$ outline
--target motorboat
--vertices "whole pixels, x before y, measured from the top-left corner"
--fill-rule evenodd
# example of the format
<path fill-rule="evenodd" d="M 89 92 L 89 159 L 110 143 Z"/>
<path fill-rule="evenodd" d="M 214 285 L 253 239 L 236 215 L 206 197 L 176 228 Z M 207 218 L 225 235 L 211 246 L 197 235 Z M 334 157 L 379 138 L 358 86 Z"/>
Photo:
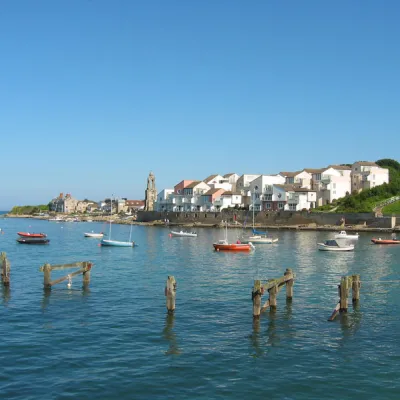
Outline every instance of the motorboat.
<path fill-rule="evenodd" d="M 49 239 L 45 238 L 30 238 L 22 237 L 18 239 L 17 238 L 17 242 L 21 244 L 37 244 L 35 245 L 43 244 L 47 244 L 51 241 Z"/>
<path fill-rule="evenodd" d="M 400 239 L 396 238 L 388 239 L 376 238 L 372 238 L 371 241 L 372 243 L 377 244 L 400 244 Z"/>
<path fill-rule="evenodd" d="M 359 234 L 358 233 L 354 234 L 349 234 L 345 231 L 340 231 L 339 233 L 335 234 L 335 239 L 343 239 L 354 240 L 358 240 L 359 236 Z"/>
<path fill-rule="evenodd" d="M 195 232 L 190 232 L 184 231 L 180 230 L 182 231 L 170 231 L 170 236 L 175 237 L 197 237 L 197 233 Z"/>
<path fill-rule="evenodd" d="M 318 249 L 322 251 L 353 251 L 354 249 L 354 245 L 352 244 L 342 244 L 335 240 L 331 239 L 332 240 L 327 240 L 323 243 L 317 243 Z"/>
<path fill-rule="evenodd" d="M 213 246 L 216 251 L 249 251 L 253 249 L 255 248 L 251 242 L 247 243 L 228 243 L 228 241 L 224 240 L 219 240 L 218 243 L 214 243 Z"/>
<path fill-rule="evenodd" d="M 85 237 L 96 238 L 103 238 L 104 234 L 103 232 L 99 233 L 91 232 L 85 232 L 84 235 Z"/>
<path fill-rule="evenodd" d="M 43 233 L 39 233 L 21 232 L 17 232 L 18 235 L 22 237 L 39 238 L 43 238 L 47 237 L 47 235 Z"/>

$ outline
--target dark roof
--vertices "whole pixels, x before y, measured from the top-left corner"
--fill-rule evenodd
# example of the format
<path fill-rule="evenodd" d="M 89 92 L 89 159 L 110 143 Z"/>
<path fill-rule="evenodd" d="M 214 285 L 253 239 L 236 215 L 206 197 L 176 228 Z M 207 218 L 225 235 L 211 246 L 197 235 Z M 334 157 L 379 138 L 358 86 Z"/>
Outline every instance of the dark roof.
<path fill-rule="evenodd" d="M 295 192 L 316 192 L 316 190 L 314 190 L 306 188 L 294 187 L 293 190 Z"/>
<path fill-rule="evenodd" d="M 207 191 L 208 192 L 201 194 L 204 195 L 211 195 L 219 191 L 224 190 L 221 188 L 214 188 L 216 189 L 211 189 Z"/>
<path fill-rule="evenodd" d="M 355 162 L 355 163 L 366 166 L 379 166 L 374 162 L 362 161 L 359 161 Z"/>
<path fill-rule="evenodd" d="M 313 173 L 320 173 L 324 172 L 327 168 L 321 168 L 317 169 L 309 168 L 305 168 L 302 170 L 308 172 L 312 174 Z"/>
<path fill-rule="evenodd" d="M 145 204 L 145 202 L 141 200 L 126 200 L 125 204 L 128 206 L 141 206 Z"/>
<path fill-rule="evenodd" d="M 241 195 L 241 193 L 239 192 L 225 191 L 226 192 L 222 193 L 222 196 L 229 195 L 227 196 L 232 195 Z"/>
<path fill-rule="evenodd" d="M 208 182 L 213 180 L 214 178 L 218 176 L 218 174 L 213 174 L 215 175 L 211 175 L 207 177 L 207 178 L 203 180 L 203 182 L 208 183 Z"/>
<path fill-rule="evenodd" d="M 223 175 L 224 178 L 228 178 L 233 175 L 235 175 L 235 173 L 230 173 Z"/>
<path fill-rule="evenodd" d="M 291 184 L 276 184 L 272 185 L 275 186 L 279 188 L 284 189 L 286 191 L 293 190 L 295 186 Z"/>
<path fill-rule="evenodd" d="M 343 165 L 330 165 L 326 168 L 331 168 L 339 170 L 351 170 L 351 167 Z"/>
<path fill-rule="evenodd" d="M 194 188 L 203 181 L 195 181 L 190 184 L 184 187 L 184 189 L 190 188 Z"/>
<path fill-rule="evenodd" d="M 281 175 L 285 177 L 293 177 L 297 175 L 303 171 L 296 171 L 294 172 L 280 172 L 279 175 Z"/>

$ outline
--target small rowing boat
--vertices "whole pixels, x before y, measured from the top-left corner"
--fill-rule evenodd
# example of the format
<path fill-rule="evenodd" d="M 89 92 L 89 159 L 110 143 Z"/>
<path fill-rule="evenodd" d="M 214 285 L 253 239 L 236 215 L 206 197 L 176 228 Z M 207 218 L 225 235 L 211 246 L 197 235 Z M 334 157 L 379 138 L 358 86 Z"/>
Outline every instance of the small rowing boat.
<path fill-rule="evenodd" d="M 86 237 L 95 238 L 103 238 L 104 234 L 103 232 L 99 233 L 91 232 L 88 232 L 84 233 L 85 238 Z"/>
<path fill-rule="evenodd" d="M 170 231 L 170 235 L 174 237 L 197 237 L 197 233 L 195 232 L 190 232 L 184 231 L 180 230 L 182 231 Z"/>
<path fill-rule="evenodd" d="M 47 237 L 47 235 L 43 233 L 37 233 L 21 232 L 17 232 L 18 235 L 22 237 L 37 238 L 43 238 Z"/>
<path fill-rule="evenodd" d="M 28 238 L 22 237 L 18 239 L 17 238 L 17 242 L 21 244 L 29 244 L 40 245 L 47 244 L 51 241 L 49 239 L 43 238 Z"/>
<path fill-rule="evenodd" d="M 373 238 L 372 240 L 371 238 L 372 243 L 377 244 L 400 244 L 400 239 L 389 239 Z"/>

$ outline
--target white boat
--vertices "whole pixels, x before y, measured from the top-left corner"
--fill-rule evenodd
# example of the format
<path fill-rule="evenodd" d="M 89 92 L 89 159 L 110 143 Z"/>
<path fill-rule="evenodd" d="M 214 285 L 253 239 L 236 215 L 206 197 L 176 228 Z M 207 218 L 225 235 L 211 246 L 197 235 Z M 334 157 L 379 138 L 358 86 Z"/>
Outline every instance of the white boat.
<path fill-rule="evenodd" d="M 64 222 L 64 219 L 60 217 L 56 217 L 54 218 L 49 218 L 48 221 L 51 222 Z"/>
<path fill-rule="evenodd" d="M 254 235 L 252 236 L 245 237 L 240 241 L 243 243 L 266 244 L 272 244 L 278 242 L 278 238 L 273 238 L 266 235 Z"/>
<path fill-rule="evenodd" d="M 352 244 L 341 244 L 332 238 L 331 240 L 327 240 L 323 243 L 317 243 L 318 249 L 322 251 L 353 251 L 354 249 L 354 245 Z"/>
<path fill-rule="evenodd" d="M 335 234 L 335 239 L 345 239 L 358 240 L 359 236 L 358 233 L 354 234 L 347 234 L 346 231 L 341 231 L 337 234 Z"/>
<path fill-rule="evenodd" d="M 278 242 L 279 238 L 274 238 L 268 235 L 268 232 L 261 231 L 257 231 L 255 228 L 254 202 L 255 191 L 259 189 L 258 188 L 257 185 L 254 189 L 253 202 L 252 206 L 253 216 L 253 227 L 252 232 L 253 234 L 249 236 L 242 236 L 240 239 L 242 243 L 266 244 L 272 244 Z"/>
<path fill-rule="evenodd" d="M 184 231 L 180 230 L 182 231 L 170 231 L 170 235 L 172 236 L 179 237 L 197 237 L 197 233 L 195 232 L 188 232 Z"/>
<path fill-rule="evenodd" d="M 102 247 L 103 246 L 107 246 L 122 247 L 133 247 L 135 246 L 135 242 L 131 241 L 132 228 L 132 224 L 131 223 L 130 230 L 129 241 L 121 241 L 111 240 L 111 230 L 112 222 L 110 219 L 109 232 L 109 239 L 102 239 L 100 243 Z M 111 200 L 111 211 L 112 209 L 112 198 Z"/>
<path fill-rule="evenodd" d="M 95 238 L 103 238 L 104 234 L 103 232 L 99 233 L 91 232 L 88 232 L 84 233 L 85 238 L 86 237 Z"/>

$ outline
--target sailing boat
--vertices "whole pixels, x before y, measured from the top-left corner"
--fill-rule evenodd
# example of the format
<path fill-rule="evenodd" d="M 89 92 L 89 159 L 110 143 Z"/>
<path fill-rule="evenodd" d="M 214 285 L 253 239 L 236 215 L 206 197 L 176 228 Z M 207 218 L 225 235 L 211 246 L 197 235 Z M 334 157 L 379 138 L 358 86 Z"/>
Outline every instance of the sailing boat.
<path fill-rule="evenodd" d="M 124 247 L 134 247 L 135 243 L 131 240 L 132 229 L 132 225 L 131 223 L 130 230 L 129 241 L 121 241 L 111 240 L 111 231 L 112 221 L 110 218 L 109 231 L 109 236 L 108 234 L 109 239 L 102 239 L 100 243 L 102 247 L 103 246 L 107 246 Z M 111 200 L 111 216 L 112 214 L 112 198 Z"/>
<path fill-rule="evenodd" d="M 267 232 L 259 231 L 255 229 L 255 220 L 254 209 L 255 211 L 254 202 L 254 197 L 255 193 L 254 192 L 253 199 L 252 209 L 253 217 L 253 226 L 252 231 L 253 235 L 248 237 L 244 237 L 242 240 L 243 243 L 247 243 L 266 244 L 270 244 L 278 242 L 278 238 L 273 238 L 269 236 L 267 236 Z M 257 186 L 256 185 L 255 190 L 257 190 Z"/>
<path fill-rule="evenodd" d="M 227 230 L 228 222 L 226 222 L 225 233 L 225 238 L 218 241 L 218 243 L 214 243 L 213 246 L 216 251 L 249 251 L 254 248 L 254 247 L 251 242 L 245 243 L 241 243 L 239 240 L 235 243 L 229 243 L 228 241 L 227 234 Z"/>

